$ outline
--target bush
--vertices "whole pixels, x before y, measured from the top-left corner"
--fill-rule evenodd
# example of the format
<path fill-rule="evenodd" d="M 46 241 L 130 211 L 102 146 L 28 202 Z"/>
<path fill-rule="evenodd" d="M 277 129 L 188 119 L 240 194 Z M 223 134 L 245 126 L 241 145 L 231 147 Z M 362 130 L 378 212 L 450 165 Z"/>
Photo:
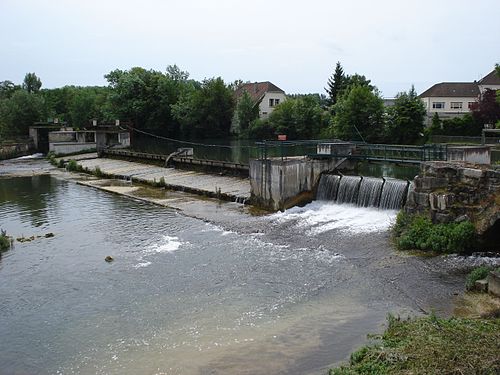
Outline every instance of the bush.
<path fill-rule="evenodd" d="M 76 161 L 72 159 L 67 163 L 66 168 L 69 171 L 74 171 L 81 172 L 83 171 L 83 167 L 76 162 Z"/>
<path fill-rule="evenodd" d="M 396 239 L 396 243 L 399 249 L 408 250 L 414 249 L 419 250 L 450 253 L 455 252 L 461 253 L 467 250 L 473 245 L 475 234 L 475 230 L 473 224 L 468 221 L 458 223 L 438 224 L 433 224 L 430 219 L 419 215 L 412 216 L 402 212 L 398 216 L 395 224 L 393 228 L 393 232 Z"/>
<path fill-rule="evenodd" d="M 95 169 L 94 174 L 95 176 L 100 178 L 104 176 L 104 174 L 101 170 L 99 166 L 96 166 Z"/>
<path fill-rule="evenodd" d="M 9 235 L 8 237 L 5 230 L 0 230 L 0 251 L 6 250 L 10 248 L 11 244 L 11 241 Z"/>
<path fill-rule="evenodd" d="M 466 281 L 466 289 L 471 291 L 474 287 L 476 281 L 479 280 L 483 279 L 487 277 L 490 271 L 490 268 L 485 266 L 481 266 L 481 267 L 476 268 L 470 272 L 467 276 Z"/>

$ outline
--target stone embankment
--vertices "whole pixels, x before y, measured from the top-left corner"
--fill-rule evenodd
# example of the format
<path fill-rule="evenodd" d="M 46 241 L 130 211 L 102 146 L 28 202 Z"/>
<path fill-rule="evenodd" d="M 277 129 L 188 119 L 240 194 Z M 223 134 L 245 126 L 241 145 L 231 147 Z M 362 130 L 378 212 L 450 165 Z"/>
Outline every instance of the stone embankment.
<path fill-rule="evenodd" d="M 14 158 L 28 155 L 34 151 L 34 145 L 32 141 L 28 141 L 24 142 L 18 142 L 4 143 L 0 144 L 0 160 Z"/>
<path fill-rule="evenodd" d="M 478 234 L 484 238 L 488 237 L 490 241 L 500 236 L 500 172 L 484 165 L 461 162 L 426 162 L 421 164 L 421 172 L 414 180 L 405 208 L 406 212 L 425 214 L 429 215 L 434 222 L 447 222 L 469 220 L 474 224 Z"/>
<path fill-rule="evenodd" d="M 250 187 L 248 179 L 230 176 L 214 175 L 193 171 L 179 170 L 172 168 L 166 168 L 153 165 L 139 163 L 105 158 L 97 158 L 95 154 L 90 159 L 88 155 L 76 157 L 72 157 L 83 169 L 96 174 L 98 173 L 104 176 L 153 185 L 160 185 L 170 189 L 188 192 L 230 201 L 235 201 L 243 203 L 250 198 Z"/>

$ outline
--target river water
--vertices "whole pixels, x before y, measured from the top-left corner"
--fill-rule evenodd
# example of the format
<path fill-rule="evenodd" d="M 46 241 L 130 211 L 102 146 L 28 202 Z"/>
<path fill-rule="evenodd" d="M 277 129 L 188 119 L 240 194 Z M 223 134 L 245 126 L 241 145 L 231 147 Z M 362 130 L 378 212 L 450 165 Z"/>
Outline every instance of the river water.
<path fill-rule="evenodd" d="M 17 242 L 0 259 L 0 374 L 324 374 L 331 365 L 347 359 L 351 351 L 366 342 L 366 334 L 382 332 L 387 312 L 405 315 L 431 311 L 450 313 L 452 295 L 462 289 L 462 277 L 441 270 L 440 261 L 398 255 L 391 247 L 388 229 L 397 212 L 319 202 L 281 213 L 260 215 L 237 203 L 224 203 L 182 195 L 175 210 L 78 185 L 73 177 L 53 170 L 43 161 L 22 160 L 0 164 L 0 227 L 15 237 L 35 237 L 33 241 Z M 53 174 L 26 176 L 27 172 L 43 170 Z M 103 260 L 109 254 L 115 259 L 111 264 Z M 24 177 L 6 176 L 10 172 Z"/>

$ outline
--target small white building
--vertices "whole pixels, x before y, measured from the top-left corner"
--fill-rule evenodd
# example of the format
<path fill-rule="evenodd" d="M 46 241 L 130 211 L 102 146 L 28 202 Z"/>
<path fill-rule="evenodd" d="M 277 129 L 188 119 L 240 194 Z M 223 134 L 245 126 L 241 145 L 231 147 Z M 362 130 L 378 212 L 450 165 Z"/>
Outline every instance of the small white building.
<path fill-rule="evenodd" d="M 267 82 L 262 82 L 248 83 L 241 85 L 235 90 L 235 95 L 237 102 L 246 91 L 259 107 L 259 118 L 264 119 L 269 117 L 275 107 L 286 100 L 286 96 L 284 91 L 270 82 L 266 81 Z"/>

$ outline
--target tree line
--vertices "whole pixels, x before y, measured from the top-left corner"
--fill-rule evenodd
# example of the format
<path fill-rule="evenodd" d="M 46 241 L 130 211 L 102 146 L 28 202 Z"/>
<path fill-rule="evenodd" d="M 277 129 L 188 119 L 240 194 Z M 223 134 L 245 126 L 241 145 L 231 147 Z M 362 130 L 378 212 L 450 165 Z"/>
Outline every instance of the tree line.
<path fill-rule="evenodd" d="M 430 128 L 424 128 L 425 109 L 414 88 L 398 94 L 392 106 L 386 107 L 377 88 L 364 76 L 359 74 L 347 75 L 339 61 L 325 88 L 326 94 L 288 95 L 287 100 L 279 104 L 267 119 L 259 119 L 258 104 L 247 94 L 236 100 L 233 92 L 243 81 L 228 83 L 219 77 L 197 81 L 190 78 L 189 73 L 174 65 L 168 66 L 164 72 L 136 67 L 126 70 L 114 70 L 105 75 L 108 86 L 68 86 L 52 89 L 43 89 L 41 79 L 34 73 L 27 73 L 22 84 L 17 85 L 10 81 L 0 82 L 0 134 L 2 138 L 27 136 L 29 126 L 38 121 L 55 118 L 75 128 L 85 127 L 93 118 L 101 122 L 112 122 L 116 119 L 132 123 L 134 127 L 174 138 L 194 139 L 237 136 L 241 138 L 260 139 L 274 139 L 277 134 L 287 134 L 289 139 L 333 138 L 380 143 L 417 143 L 425 141 L 425 135 L 464 132 L 471 135 L 479 135 L 488 110 L 498 105 L 493 92 L 485 103 L 480 102 L 469 117 L 442 121 L 435 118 Z"/>

